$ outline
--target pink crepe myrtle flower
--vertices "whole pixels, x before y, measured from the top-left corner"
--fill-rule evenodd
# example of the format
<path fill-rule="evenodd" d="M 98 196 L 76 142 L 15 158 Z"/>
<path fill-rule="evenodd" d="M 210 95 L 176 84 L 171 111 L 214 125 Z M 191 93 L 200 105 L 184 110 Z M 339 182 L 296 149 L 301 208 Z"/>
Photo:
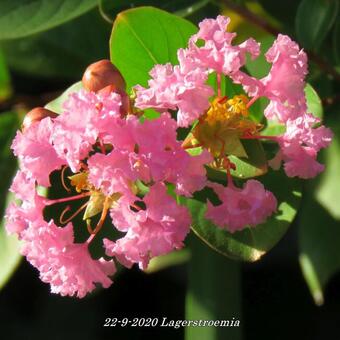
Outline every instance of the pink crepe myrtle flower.
<path fill-rule="evenodd" d="M 222 74 L 230 75 L 238 71 L 246 62 L 246 54 L 248 53 L 254 59 L 260 54 L 260 46 L 255 40 L 251 38 L 238 45 L 232 45 L 232 41 L 237 34 L 226 32 L 230 19 L 221 15 L 214 19 L 204 19 L 199 25 L 200 29 L 197 34 L 193 35 L 190 39 L 188 48 L 184 50 L 179 50 L 179 61 L 181 66 L 185 68 L 189 62 L 197 67 Z M 198 46 L 198 41 L 204 41 L 203 46 Z"/>
<path fill-rule="evenodd" d="M 241 71 L 236 73 L 232 77 L 235 82 L 241 84 L 249 95 L 256 98 L 263 96 L 268 98 L 270 102 L 264 112 L 265 116 L 269 119 L 278 121 L 284 123 L 289 119 L 295 119 L 306 112 L 307 107 L 304 90 L 305 85 L 304 78 L 307 73 L 307 57 L 305 52 L 299 48 L 299 46 L 286 35 L 279 34 L 271 47 L 266 54 L 266 60 L 272 64 L 271 70 L 267 76 L 261 79 L 254 78 Z"/>
<path fill-rule="evenodd" d="M 170 63 L 165 65 L 157 65 L 149 72 L 152 79 L 148 81 L 149 88 L 146 89 L 139 85 L 135 87 L 136 93 L 136 97 L 135 106 L 141 109 L 152 108 L 165 111 L 169 109 L 173 110 L 178 109 L 178 126 L 186 127 L 201 115 L 201 113 L 209 107 L 209 98 L 213 93 L 212 88 L 205 84 L 208 75 L 200 69 L 195 69 L 183 75 L 179 66 L 172 66 Z"/>
<path fill-rule="evenodd" d="M 206 180 L 206 171 L 203 165 L 212 161 L 210 154 L 206 151 L 195 157 L 189 155 L 181 146 L 181 142 L 177 141 L 176 136 L 176 122 L 172 119 L 168 113 L 163 113 L 157 120 L 145 121 L 142 125 L 137 118 L 131 117 L 126 120 L 126 124 L 122 126 L 122 131 L 117 127 L 114 131 L 120 142 L 115 145 L 120 146 L 121 150 L 117 149 L 106 155 L 100 154 L 96 154 L 90 157 L 88 161 L 89 171 L 89 179 L 94 186 L 101 189 L 106 195 L 110 195 L 116 192 L 124 192 L 127 194 L 126 190 L 131 191 L 130 184 L 138 179 L 142 180 L 146 183 L 164 181 L 172 183 L 176 186 L 176 193 L 187 196 L 191 196 L 193 192 L 200 190 L 205 186 Z M 119 137 L 126 132 L 125 137 Z M 123 139 L 125 143 L 120 143 Z"/>
<path fill-rule="evenodd" d="M 113 281 L 107 277 L 113 275 L 116 269 L 113 261 L 106 261 L 103 259 L 93 260 L 90 255 L 87 248 L 87 243 L 79 244 L 74 244 L 73 227 L 71 223 L 62 228 L 58 227 L 52 222 L 40 224 L 36 223 L 22 233 L 23 244 L 21 252 L 33 266 L 39 270 L 41 281 L 51 284 L 51 292 L 59 294 L 63 296 L 76 296 L 80 298 L 84 297 L 87 293 L 92 291 L 95 287 L 95 283 L 100 283 L 105 288 L 109 287 Z"/>
<path fill-rule="evenodd" d="M 115 242 L 108 240 L 104 240 L 104 244 L 106 248 L 106 253 L 110 256 L 116 256 L 119 261 L 126 266 L 130 266 L 134 263 L 138 263 L 141 269 L 147 268 L 150 258 L 168 253 L 175 249 L 183 248 L 183 240 L 189 231 L 190 219 L 187 208 L 177 205 L 175 200 L 167 194 L 167 190 L 164 184 L 158 183 L 151 187 L 149 193 L 144 197 L 143 201 L 146 207 L 145 210 L 134 211 L 122 202 L 118 202 L 118 205 L 111 209 L 111 217 L 117 229 L 126 233 L 124 237 L 119 239 Z"/>
<path fill-rule="evenodd" d="M 100 93 L 88 92 L 84 90 L 71 94 L 64 104 L 64 112 L 55 119 L 53 131 L 51 138 L 55 149 L 59 157 L 65 159 L 74 173 L 80 169 L 80 161 L 88 156 L 98 138 L 104 141 L 110 136 L 110 129 L 116 124 L 116 120 L 120 119 L 120 114 L 121 98 L 119 94 L 113 92 L 108 94 L 106 93 Z"/>
<path fill-rule="evenodd" d="M 60 169 L 65 162 L 63 159 L 58 156 L 51 142 L 51 136 L 53 128 L 53 121 L 48 117 L 39 122 L 31 125 L 25 132 L 18 131 L 14 140 L 13 139 L 12 148 L 14 153 L 20 160 L 22 169 L 26 172 L 27 176 L 37 180 L 38 184 L 45 186 L 50 186 L 49 174 L 56 169 Z"/>
<path fill-rule="evenodd" d="M 308 113 L 304 91 L 307 68 L 307 55 L 287 36 L 280 34 L 266 54 L 267 61 L 272 64 L 269 74 L 261 80 L 251 76 L 244 71 L 247 56 L 255 59 L 260 53 L 259 44 L 251 38 L 238 45 L 233 42 L 237 34 L 226 31 L 230 19 L 219 15 L 216 19 L 205 19 L 199 26 L 199 31 L 189 39 L 188 46 L 177 51 L 178 65 L 155 65 L 151 70 L 147 88 L 136 85 L 130 98 L 125 91 L 125 80 L 120 76 L 123 86 L 118 89 L 113 85 L 101 89 L 101 82 L 96 82 L 96 93 L 87 89 L 71 94 L 64 104 L 62 114 L 41 115 L 15 137 L 12 147 L 20 162 L 20 169 L 10 188 L 20 201 L 11 203 L 6 212 L 8 232 L 17 234 L 22 241 L 22 252 L 39 271 L 42 281 L 50 283 L 52 292 L 81 297 L 92 291 L 97 283 L 107 288 L 111 283 L 110 277 L 115 271 L 115 259 L 127 267 L 137 264 L 145 270 L 152 258 L 181 248 L 190 228 L 191 219 L 187 208 L 177 203 L 175 195 L 190 197 L 207 186 L 214 190 L 220 201 L 219 206 L 208 203 L 205 217 L 221 228 L 233 233 L 265 222 L 277 209 L 276 197 L 257 180 L 249 180 L 237 188 L 233 182 L 231 169 L 238 170 L 230 156 L 247 158 L 247 153 L 242 142 L 246 139 L 277 141 L 280 150 L 270 164 L 277 169 L 282 163 L 288 177 L 314 178 L 325 167 L 317 161 L 317 151 L 328 146 L 332 137 L 331 131 L 323 126 L 319 120 Z M 248 108 L 260 97 L 268 97 L 269 104 L 264 111 L 265 118 L 283 123 L 286 132 L 281 136 L 262 136 L 262 126 L 253 120 Z M 88 247 L 95 238 L 101 238 L 100 230 L 104 225 L 125 234 L 118 238 L 113 234 L 103 241 L 103 251 L 111 260 L 93 259 Z M 67 197 L 52 199 L 39 196 L 38 186 L 53 187 L 51 172 L 60 175 L 60 182 L 68 193 Z M 80 226 L 74 226 L 70 221 L 84 210 L 84 225 L 89 235 L 85 243 L 75 243 Z M 246 94 L 222 94 L 222 75 L 243 86 Z M 58 219 L 47 220 L 45 207 L 68 202 Z M 228 186 L 211 182 L 209 175 L 215 171 L 221 172 Z M 143 110 L 151 108 L 158 112 L 160 117 L 150 120 L 143 118 Z M 217 92 L 207 83 L 210 73 L 216 73 Z M 73 213 L 74 201 L 82 200 Z M 112 69 L 110 62 L 106 60 L 105 65 Z M 188 135 L 179 140 L 184 132 Z"/>
<path fill-rule="evenodd" d="M 276 158 L 276 162 L 284 161 L 284 167 L 286 174 L 290 177 L 295 177 L 295 176 L 306 179 L 315 177 L 318 174 L 324 170 L 324 166 L 317 162 L 317 154 L 320 149 L 327 147 L 330 143 L 333 135 L 330 129 L 323 126 L 315 127 L 315 125 L 320 123 L 321 120 L 309 114 L 305 114 L 293 120 L 288 120 L 286 124 L 287 129 L 284 135 L 277 138 L 280 148 L 279 154 Z"/>
<path fill-rule="evenodd" d="M 131 160 L 128 152 L 119 150 L 114 150 L 106 155 L 97 153 L 89 158 L 88 162 L 89 170 L 89 180 L 96 188 L 101 190 L 105 196 L 110 196 L 116 193 L 123 193 L 128 196 L 132 194 L 131 189 L 131 184 L 138 178 L 137 174 L 133 170 L 133 166 L 130 162 Z"/>
<path fill-rule="evenodd" d="M 5 226 L 8 233 L 11 234 L 18 234 L 19 238 L 21 238 L 21 233 L 26 229 L 34 222 L 39 222 L 43 221 L 42 213 L 45 206 L 45 199 L 36 192 L 35 186 L 35 182 L 32 178 L 28 178 L 26 173 L 22 171 L 18 171 L 14 179 L 10 189 L 22 203 L 20 205 L 16 202 L 11 202 L 6 210 L 5 216 L 6 222 Z"/>
<path fill-rule="evenodd" d="M 218 226 L 226 229 L 232 233 L 236 231 L 241 230 L 248 226 L 253 227 L 266 221 L 266 219 L 276 211 L 277 203 L 275 196 L 269 191 L 265 190 L 263 184 L 255 180 L 248 180 L 243 189 L 238 188 L 234 186 L 229 185 L 226 187 L 220 184 L 214 183 L 208 185 L 213 188 L 222 204 L 215 206 L 208 202 L 207 207 L 206 218 L 211 220 Z"/>

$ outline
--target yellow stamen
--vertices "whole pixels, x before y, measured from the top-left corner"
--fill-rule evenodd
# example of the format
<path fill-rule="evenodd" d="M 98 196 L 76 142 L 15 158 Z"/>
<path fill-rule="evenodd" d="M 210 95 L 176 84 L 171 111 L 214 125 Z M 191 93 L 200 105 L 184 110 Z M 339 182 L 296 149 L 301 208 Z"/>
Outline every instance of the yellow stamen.
<path fill-rule="evenodd" d="M 247 117 L 249 114 L 247 107 L 248 99 L 245 95 L 237 95 L 227 101 L 223 101 L 219 98 L 215 98 L 212 103 L 210 108 L 207 112 L 205 120 L 210 126 L 218 122 L 224 123 L 228 122 L 232 123 L 233 121 L 238 120 L 242 117 Z"/>

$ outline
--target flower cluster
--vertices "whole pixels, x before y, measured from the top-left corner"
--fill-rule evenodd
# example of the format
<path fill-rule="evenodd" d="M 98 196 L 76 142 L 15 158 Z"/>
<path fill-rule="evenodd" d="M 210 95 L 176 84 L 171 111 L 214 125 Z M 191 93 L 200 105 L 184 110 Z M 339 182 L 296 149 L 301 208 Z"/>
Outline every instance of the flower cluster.
<path fill-rule="evenodd" d="M 192 221 L 187 208 L 177 203 L 176 196 L 192 197 L 194 193 L 208 187 L 214 189 L 220 204 L 207 203 L 206 217 L 219 227 L 234 232 L 263 223 L 277 210 L 276 197 L 258 181 L 251 179 L 238 188 L 231 175 L 236 166 L 230 161 L 229 156 L 247 157 L 235 147 L 245 139 L 270 140 L 279 146 L 278 155 L 269 163 L 278 168 L 283 160 L 285 173 L 291 177 L 311 178 L 324 169 L 316 160 L 318 150 L 330 144 L 331 132 L 320 124 L 320 120 L 308 113 L 304 92 L 304 78 L 307 72 L 306 55 L 289 37 L 280 35 L 266 54 L 267 61 L 273 65 L 269 73 L 264 79 L 253 78 L 242 70 L 246 62 L 246 54 L 255 59 L 260 53 L 260 46 L 255 40 L 249 39 L 238 45 L 232 43 L 236 34 L 227 32 L 228 18 L 219 15 L 216 20 L 208 19 L 200 23 L 198 32 L 190 38 L 187 48 L 178 49 L 178 65 L 155 65 L 151 72 L 147 89 L 137 84 L 130 99 L 125 90 L 125 81 L 116 68 L 107 60 L 90 65 L 83 78 L 84 89 L 70 95 L 63 105 L 63 112 L 59 115 L 40 107 L 27 114 L 22 131 L 18 131 L 12 145 L 13 152 L 20 159 L 20 168 L 11 187 L 19 202 L 12 203 L 7 210 L 7 229 L 9 233 L 16 233 L 22 241 L 22 252 L 39 271 L 42 281 L 50 283 L 52 292 L 73 296 L 83 297 L 99 283 L 107 288 L 116 269 L 115 260 L 128 268 L 137 263 L 141 269 L 147 268 L 150 259 L 182 247 Z M 283 136 L 261 136 L 262 126 L 250 119 L 249 108 L 259 97 L 267 97 L 270 102 L 264 113 L 265 117 L 286 126 Z M 228 77 L 235 83 L 242 85 L 245 92 L 229 98 L 221 90 L 221 77 Z M 40 194 L 41 187 L 54 188 L 57 176 L 68 194 L 61 198 L 46 198 Z M 76 229 L 72 221 L 80 212 L 84 212 L 83 218 L 88 237 L 84 243 L 77 243 Z M 207 176 L 207 167 L 225 173 L 225 185 L 216 183 Z M 105 252 L 101 258 L 93 258 L 88 247 L 95 240 L 99 239 Z M 66 205 L 59 218 L 47 218 L 46 209 Z M 158 118 L 149 121 L 142 117 L 144 109 L 155 109 L 159 114 Z M 177 138 L 177 127 L 192 127 L 184 141 Z M 210 73 L 216 73 L 217 93 L 207 82 Z M 103 226 L 113 231 L 111 237 L 102 238 Z"/>

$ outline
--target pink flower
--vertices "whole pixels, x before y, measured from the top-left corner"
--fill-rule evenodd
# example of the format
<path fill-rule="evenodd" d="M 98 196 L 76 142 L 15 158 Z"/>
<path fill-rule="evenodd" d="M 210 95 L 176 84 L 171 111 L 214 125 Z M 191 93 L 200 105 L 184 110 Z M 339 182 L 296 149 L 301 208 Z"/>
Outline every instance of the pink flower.
<path fill-rule="evenodd" d="M 255 97 L 264 96 L 271 100 L 264 113 L 267 118 L 273 120 L 277 119 L 280 122 L 285 122 L 289 119 L 295 119 L 306 112 L 307 107 L 304 90 L 305 85 L 304 78 L 307 73 L 307 57 L 304 51 L 299 49 L 299 46 L 287 36 L 279 34 L 272 46 L 266 53 L 266 58 L 268 62 L 272 64 L 271 70 L 267 76 L 259 80 L 240 71 L 231 76 L 235 83 L 241 83 L 248 94 Z"/>
<path fill-rule="evenodd" d="M 112 143 L 117 147 L 109 155 L 97 154 L 90 157 L 88 161 L 89 171 L 89 178 L 91 182 L 97 189 L 101 189 L 106 194 L 110 195 L 114 192 L 127 192 L 124 188 L 131 187 L 131 184 L 138 179 L 146 183 L 165 181 L 175 184 L 177 193 L 183 195 L 190 196 L 194 192 L 202 189 L 206 182 L 206 172 L 204 165 L 212 161 L 212 158 L 208 152 L 204 151 L 199 155 L 194 157 L 189 155 L 181 146 L 181 142 L 177 141 L 176 122 L 172 119 L 168 113 L 163 113 L 159 118 L 152 120 L 147 120 L 142 123 L 135 117 L 129 117 L 122 126 L 122 131 L 118 127 L 113 133 Z M 114 143 L 117 137 L 119 143 Z"/>
<path fill-rule="evenodd" d="M 66 160 L 73 172 L 79 171 L 80 161 L 86 158 L 99 137 L 104 142 L 111 139 L 111 129 L 117 124 L 117 120 L 120 120 L 120 111 L 121 99 L 119 94 L 113 92 L 98 94 L 92 92 L 80 91 L 70 95 L 68 99 L 64 104 L 64 112 L 55 119 L 53 132 L 51 138 L 58 156 Z"/>
<path fill-rule="evenodd" d="M 317 155 L 316 149 L 307 146 L 303 146 L 298 142 L 284 142 L 280 143 L 281 151 L 281 156 L 284 161 L 284 168 L 287 176 L 292 177 L 296 176 L 305 179 L 312 178 L 314 177 L 324 170 L 324 165 L 318 163 L 316 159 Z"/>
<path fill-rule="evenodd" d="M 22 171 L 18 171 L 14 179 L 10 189 L 22 202 L 20 206 L 15 202 L 11 202 L 7 208 L 5 216 L 6 224 L 5 223 L 6 229 L 9 234 L 17 233 L 20 239 L 21 233 L 33 223 L 43 221 L 43 210 L 46 203 L 44 198 L 36 193 L 35 182 L 32 178 L 28 178 L 26 174 Z"/>
<path fill-rule="evenodd" d="M 72 223 L 63 228 L 59 228 L 51 222 L 45 223 L 33 225 L 28 229 L 23 232 L 23 239 L 22 254 L 26 256 L 29 262 L 40 271 L 40 277 L 43 282 L 50 283 L 52 292 L 61 294 L 63 296 L 67 295 L 72 296 L 77 295 L 80 299 L 95 288 L 95 283 L 101 283 L 104 288 L 109 287 L 112 282 L 107 275 L 113 275 L 115 271 L 115 266 L 113 261 L 105 261 L 104 259 L 94 260 L 91 257 L 87 248 L 87 244 L 75 244 L 73 238 L 73 230 Z"/>
<path fill-rule="evenodd" d="M 11 202 L 8 206 L 5 213 L 5 227 L 8 234 L 19 234 L 24 230 L 26 229 L 28 225 L 24 217 L 24 212 L 15 202 Z"/>
<path fill-rule="evenodd" d="M 198 67 L 226 75 L 231 75 L 238 71 L 246 63 L 246 53 L 249 53 L 252 58 L 256 58 L 260 52 L 260 45 L 253 39 L 249 39 L 238 45 L 232 45 L 232 41 L 237 34 L 226 32 L 230 19 L 220 15 L 215 19 L 207 19 L 202 21 L 199 25 L 200 29 L 198 33 L 192 36 L 189 41 L 189 47 L 185 50 L 179 50 L 178 58 L 182 67 L 188 70 L 188 61 L 191 65 L 195 65 Z M 202 40 L 204 41 L 204 46 L 198 46 L 198 41 Z"/>
<path fill-rule="evenodd" d="M 89 181 L 93 184 L 95 188 L 101 190 L 105 195 L 110 196 L 115 193 L 119 193 L 128 195 L 132 194 L 131 190 L 133 182 L 138 179 L 137 173 L 133 171 L 133 161 L 130 156 L 130 152 L 117 150 L 115 149 L 106 155 L 97 153 L 90 157 L 88 161 L 89 173 Z"/>
<path fill-rule="evenodd" d="M 331 130 L 323 126 L 313 127 L 321 121 L 310 114 L 306 114 L 293 120 L 287 120 L 287 129 L 284 135 L 277 138 L 280 146 L 280 158 L 285 162 L 284 166 L 286 174 L 290 177 L 311 178 L 324 170 L 324 166 L 317 162 L 317 154 L 320 149 L 327 147 L 330 143 L 332 138 L 332 134 Z"/>
<path fill-rule="evenodd" d="M 194 69 L 187 73 L 183 74 L 178 66 L 173 67 L 170 63 L 165 65 L 156 65 L 150 72 L 152 79 L 148 81 L 149 88 L 146 89 L 141 86 L 136 86 L 136 99 L 135 106 L 141 109 L 150 108 L 154 108 L 162 111 L 178 109 L 178 125 L 184 127 L 188 126 L 203 113 L 209 106 L 209 98 L 213 93 L 213 89 L 204 83 L 207 79 L 207 74 L 200 69 Z"/>
<path fill-rule="evenodd" d="M 65 161 L 57 155 L 50 140 L 53 127 L 53 121 L 48 117 L 34 124 L 33 124 L 23 132 L 18 131 L 14 140 L 13 139 L 12 148 L 15 154 L 21 160 L 21 168 L 26 172 L 28 176 L 34 179 L 41 185 L 46 186 L 50 185 L 49 175 L 53 171 L 61 168 Z"/>
<path fill-rule="evenodd" d="M 332 134 L 331 130 L 322 125 L 317 127 L 314 126 L 321 124 L 321 119 L 317 118 L 310 114 L 305 114 L 294 120 L 288 120 L 286 124 L 286 132 L 284 136 L 284 141 L 299 141 L 300 143 L 313 148 L 317 151 L 328 146 L 332 139 L 333 134 Z"/>
<path fill-rule="evenodd" d="M 165 184 L 157 183 L 150 188 L 150 192 L 142 199 L 147 209 L 137 211 L 119 201 L 117 206 L 111 210 L 111 215 L 113 222 L 119 231 L 126 231 L 126 235 L 115 242 L 108 240 L 104 240 L 104 245 L 109 256 L 116 256 L 121 263 L 129 267 L 134 263 L 139 263 L 139 266 L 144 269 L 147 267 L 149 260 L 153 257 L 168 253 L 183 246 L 183 241 L 189 230 L 190 220 L 187 208 L 177 205 L 175 200 L 167 194 Z"/>
<path fill-rule="evenodd" d="M 219 184 L 213 183 L 210 185 L 214 190 L 222 203 L 218 206 L 214 206 L 208 201 L 207 208 L 206 218 L 211 220 L 218 226 L 226 229 L 232 233 L 243 229 L 248 226 L 253 227 L 264 222 L 272 213 L 276 211 L 277 203 L 276 199 L 272 193 L 265 190 L 264 186 L 259 182 L 255 180 L 248 180 L 243 189 L 241 189 L 231 186 L 225 187 Z"/>

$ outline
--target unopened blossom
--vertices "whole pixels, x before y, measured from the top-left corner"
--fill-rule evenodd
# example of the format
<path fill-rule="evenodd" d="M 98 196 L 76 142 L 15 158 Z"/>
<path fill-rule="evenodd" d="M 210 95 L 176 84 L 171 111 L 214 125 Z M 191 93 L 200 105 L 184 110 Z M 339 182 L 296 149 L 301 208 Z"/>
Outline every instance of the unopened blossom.
<path fill-rule="evenodd" d="M 175 200 L 167 192 L 166 185 L 158 183 L 152 186 L 149 192 L 144 198 L 145 209 L 138 210 L 138 204 L 135 209 L 127 207 L 122 201 L 112 208 L 110 214 L 117 229 L 126 233 L 124 237 L 119 239 L 115 243 L 109 240 L 105 240 L 106 253 L 110 256 L 115 256 L 125 265 L 131 266 L 134 263 L 138 263 L 141 269 L 147 268 L 150 258 L 164 254 L 176 249 L 182 248 L 184 239 L 189 231 L 190 220 L 188 211 L 185 207 L 177 205 Z"/>
<path fill-rule="evenodd" d="M 230 185 L 226 187 L 220 184 L 214 183 L 208 185 L 214 189 L 222 204 L 215 206 L 208 201 L 207 208 L 206 218 L 211 220 L 218 226 L 226 229 L 232 233 L 236 231 L 241 230 L 248 226 L 253 227 L 266 221 L 266 219 L 276 211 L 277 205 L 276 197 L 269 191 L 265 190 L 263 184 L 255 180 L 248 180 L 245 184 L 244 188 L 238 188 Z"/>

